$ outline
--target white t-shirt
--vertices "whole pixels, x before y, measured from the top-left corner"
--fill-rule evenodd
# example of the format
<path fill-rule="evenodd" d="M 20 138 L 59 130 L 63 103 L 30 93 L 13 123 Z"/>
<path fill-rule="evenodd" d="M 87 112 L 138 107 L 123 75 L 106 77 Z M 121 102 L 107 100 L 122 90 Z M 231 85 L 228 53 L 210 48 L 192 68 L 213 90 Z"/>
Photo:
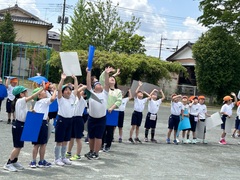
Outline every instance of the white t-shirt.
<path fill-rule="evenodd" d="M 81 96 L 80 99 L 77 97 L 77 100 L 74 113 L 74 116 L 82 116 L 84 111 L 85 107 L 87 107 L 87 103 L 85 99 Z"/>
<path fill-rule="evenodd" d="M 178 116 L 180 115 L 182 110 L 184 110 L 184 107 L 182 103 L 180 102 L 176 102 L 172 101 L 171 104 L 171 114 Z"/>
<path fill-rule="evenodd" d="M 94 118 L 100 118 L 106 116 L 107 107 L 108 93 L 108 92 L 104 90 L 100 93 L 95 93 L 92 89 L 90 92 L 97 96 L 100 100 L 103 103 L 100 103 L 95 100 L 91 98 L 89 98 L 89 115 Z"/>
<path fill-rule="evenodd" d="M 240 114 L 240 106 L 238 106 L 237 111 L 237 115 L 239 118 Z"/>
<path fill-rule="evenodd" d="M 229 104 L 224 104 L 221 108 L 221 112 L 220 110 L 221 114 L 223 112 L 227 114 L 229 116 L 233 115 L 232 114 L 232 108 L 234 107 L 234 103 L 230 103 L 232 104 L 227 105 Z"/>
<path fill-rule="evenodd" d="M 200 112 L 200 104 L 198 103 L 196 104 L 192 104 L 192 106 L 190 106 L 190 114 L 194 116 L 198 116 Z"/>
<path fill-rule="evenodd" d="M 26 99 L 24 96 L 23 98 L 19 98 L 17 101 L 15 106 L 16 120 L 23 122 L 25 122 L 26 118 L 26 117 L 28 110 Z"/>
<path fill-rule="evenodd" d="M 6 97 L 12 101 L 16 98 L 15 97 L 12 93 L 12 92 L 14 88 L 13 86 L 9 85 L 8 86 L 7 90 L 8 96 Z"/>
<path fill-rule="evenodd" d="M 157 114 L 158 111 L 162 102 L 162 100 L 160 99 L 156 100 L 152 100 L 152 98 L 148 103 L 148 112 L 152 113 L 153 114 Z"/>
<path fill-rule="evenodd" d="M 199 119 L 206 119 L 207 107 L 205 104 L 198 104 L 200 105 L 199 108 L 200 106 L 199 115 Z"/>
<path fill-rule="evenodd" d="M 51 103 L 50 98 L 44 98 L 42 99 L 41 99 L 37 101 L 36 102 L 34 106 L 34 111 L 38 113 L 43 113 L 44 115 L 43 120 L 47 120 L 49 110 L 49 106 Z"/>
<path fill-rule="evenodd" d="M 62 96 L 59 100 L 57 97 L 58 107 L 58 115 L 59 115 L 65 118 L 72 118 L 74 114 L 75 106 L 76 97 L 72 94 L 71 94 L 69 99 L 67 99 L 63 97 Z"/>
<path fill-rule="evenodd" d="M 125 111 L 127 103 L 129 100 L 128 96 L 127 98 L 123 98 L 122 101 L 122 102 L 118 109 L 115 110 L 119 111 Z"/>
<path fill-rule="evenodd" d="M 149 98 L 140 99 L 136 97 L 134 97 L 134 110 L 138 112 L 143 112 L 145 105 L 148 99 Z"/>

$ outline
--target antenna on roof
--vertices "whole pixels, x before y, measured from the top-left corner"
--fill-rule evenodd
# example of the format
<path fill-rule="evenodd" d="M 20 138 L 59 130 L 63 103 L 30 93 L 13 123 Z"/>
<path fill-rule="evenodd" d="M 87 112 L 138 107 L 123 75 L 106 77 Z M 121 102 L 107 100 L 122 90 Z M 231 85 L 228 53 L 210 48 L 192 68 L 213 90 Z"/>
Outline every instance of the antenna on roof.
<path fill-rule="evenodd" d="M 18 7 L 18 0 L 16 0 L 15 6 Z"/>

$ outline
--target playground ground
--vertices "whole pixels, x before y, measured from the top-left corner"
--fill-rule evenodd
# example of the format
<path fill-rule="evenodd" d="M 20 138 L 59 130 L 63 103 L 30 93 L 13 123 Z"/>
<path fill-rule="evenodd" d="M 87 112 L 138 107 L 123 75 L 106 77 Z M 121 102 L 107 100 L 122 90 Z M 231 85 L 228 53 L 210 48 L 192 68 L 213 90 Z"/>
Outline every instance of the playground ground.
<path fill-rule="evenodd" d="M 240 145 L 237 144 L 240 139 L 234 139 L 228 134 L 226 139 L 228 143 L 227 145 L 221 145 L 218 143 L 221 131 L 219 126 L 207 132 L 207 136 L 208 144 L 181 144 L 177 145 L 165 143 L 167 131 L 167 124 L 170 108 L 168 105 L 164 104 L 160 107 L 156 132 L 156 138 L 159 142 L 158 144 L 149 142 L 141 144 L 131 144 L 127 142 L 129 136 L 130 120 L 133 107 L 133 102 L 129 102 L 127 106 L 125 119 L 123 143 L 114 142 L 110 152 L 106 153 L 100 153 L 100 160 L 89 160 L 83 157 L 81 161 L 74 162 L 71 166 L 58 167 L 54 165 L 50 168 L 42 168 L 31 169 L 28 165 L 31 160 L 32 145 L 27 141 L 19 157 L 19 161 L 26 169 L 18 172 L 9 172 L 0 167 L 0 179 L 53 179 L 110 179 L 108 180 L 117 179 L 129 180 L 142 179 L 202 179 L 239 179 L 239 151 Z M 4 163 L 8 160 L 12 147 L 11 125 L 6 124 L 5 102 L 3 102 L 2 109 L 0 116 L 4 121 L 0 123 L 0 164 L 3 168 Z M 47 146 L 46 161 L 54 162 L 54 134 L 52 134 Z M 145 118 L 140 131 L 140 139 L 143 140 L 144 136 L 144 126 Z M 83 142 L 82 155 L 88 151 L 88 145 Z M 208 113 L 213 113 L 220 110 L 218 108 L 211 108 Z M 115 140 L 118 139 L 117 133 L 115 133 Z M 144 116 L 147 114 L 145 109 Z"/>

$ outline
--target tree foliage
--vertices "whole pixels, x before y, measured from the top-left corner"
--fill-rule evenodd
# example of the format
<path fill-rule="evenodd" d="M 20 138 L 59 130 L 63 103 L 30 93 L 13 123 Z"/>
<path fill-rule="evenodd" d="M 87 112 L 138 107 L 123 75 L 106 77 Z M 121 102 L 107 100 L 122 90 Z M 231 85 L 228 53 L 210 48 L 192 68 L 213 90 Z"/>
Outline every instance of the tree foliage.
<path fill-rule="evenodd" d="M 8 12 L 7 12 L 4 17 L 3 21 L 1 22 L 0 23 L 0 42 L 9 43 L 13 43 L 15 42 L 16 34 L 15 32 L 13 23 L 11 18 L 11 14 Z M 15 47 L 11 48 L 10 46 L 4 46 L 4 49 L 2 53 L 2 48 L 0 48 L 0 54 L 5 54 L 1 60 L 0 62 L 1 62 L 0 68 L 2 73 L 4 72 L 4 75 L 9 75 L 11 74 L 10 70 L 10 66 L 12 66 L 10 58 L 15 59 L 17 52 L 17 48 Z"/>
<path fill-rule="evenodd" d="M 113 6 L 111 0 L 107 0 L 103 2 L 99 0 L 97 1 L 91 1 L 79 0 L 74 11 L 74 15 L 71 19 L 72 23 L 67 29 L 67 33 L 63 37 L 63 50 L 71 50 L 78 49 L 87 50 L 90 44 L 96 46 L 100 50 L 122 52 L 129 54 L 138 53 L 143 53 L 147 50 L 143 46 L 144 38 L 145 37 L 134 34 L 140 25 L 139 19 L 134 16 L 133 15 L 131 21 L 124 22 L 120 17 L 117 10 L 117 6 Z"/>
<path fill-rule="evenodd" d="M 201 0 L 199 6 L 202 11 L 203 11 L 203 15 L 198 18 L 198 21 L 207 27 L 222 26 L 227 29 L 230 33 L 234 34 L 239 40 L 240 38 L 240 4 L 239 0 Z"/>
<path fill-rule="evenodd" d="M 196 61 L 196 70 L 195 68 L 197 83 L 199 88 L 201 92 L 207 95 L 212 96 L 217 96 L 218 100 L 221 100 L 223 96 L 228 94 L 233 91 L 236 92 L 239 90 L 239 80 L 240 76 L 239 72 L 240 64 L 240 47 L 238 43 L 234 39 L 223 27 L 214 27 L 206 33 L 200 37 L 198 41 L 193 45 L 193 55 Z"/>
<path fill-rule="evenodd" d="M 96 51 L 95 53 L 92 74 L 98 77 L 106 65 L 112 66 L 115 68 L 120 68 L 121 74 L 117 77 L 120 84 L 130 84 L 132 80 L 145 80 L 150 83 L 157 84 L 159 80 L 163 78 L 170 79 L 170 73 L 173 72 L 178 73 L 181 71 L 186 74 L 186 69 L 179 63 L 173 63 L 164 61 L 160 61 L 158 58 L 147 56 L 143 54 L 134 54 L 130 55 L 123 53 L 110 52 L 102 51 Z M 81 50 L 77 50 L 78 55 L 80 60 L 81 67 L 83 74 L 81 81 L 85 83 L 85 70 L 87 66 L 88 51 Z M 59 53 L 53 51 L 50 61 L 50 73 L 52 68 L 61 69 L 61 63 Z M 61 71 L 58 71 L 58 75 L 55 71 L 55 78 L 51 74 L 50 77 L 51 79 L 58 80 L 60 76 Z"/>

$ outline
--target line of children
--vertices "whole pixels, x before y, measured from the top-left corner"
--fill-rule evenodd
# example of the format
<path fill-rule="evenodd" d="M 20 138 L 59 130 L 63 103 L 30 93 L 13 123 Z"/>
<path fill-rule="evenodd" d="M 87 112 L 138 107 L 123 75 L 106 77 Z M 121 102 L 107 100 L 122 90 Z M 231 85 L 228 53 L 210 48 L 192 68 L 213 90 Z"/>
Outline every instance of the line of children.
<path fill-rule="evenodd" d="M 148 112 L 146 116 L 145 127 L 145 137 L 144 141 L 147 142 L 148 142 L 148 135 L 150 127 L 151 129 L 151 142 L 153 142 L 157 143 L 157 141 L 158 140 L 154 139 L 155 131 L 157 120 L 157 113 L 163 100 L 165 99 L 165 96 L 162 90 L 160 88 L 159 92 L 161 93 L 162 98 L 161 98 L 157 100 L 157 94 L 158 90 L 156 89 L 154 89 L 151 93 L 150 95 L 151 97 L 148 103 Z"/>

